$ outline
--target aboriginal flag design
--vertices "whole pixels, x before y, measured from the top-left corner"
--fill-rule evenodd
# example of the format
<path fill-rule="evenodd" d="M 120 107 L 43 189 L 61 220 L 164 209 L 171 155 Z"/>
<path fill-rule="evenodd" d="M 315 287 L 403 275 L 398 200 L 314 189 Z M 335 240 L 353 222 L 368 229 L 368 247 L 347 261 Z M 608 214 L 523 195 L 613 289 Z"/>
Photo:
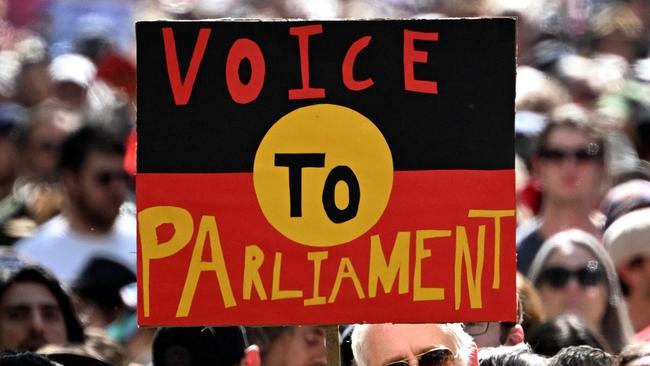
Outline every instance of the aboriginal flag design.
<path fill-rule="evenodd" d="M 137 24 L 138 82 L 137 200 L 139 220 L 139 323 L 143 325 L 314 324 L 343 324 L 361 322 L 429 322 L 515 319 L 514 152 L 515 19 L 474 19 L 339 21 L 253 21 L 141 22 Z M 256 154 L 274 124 L 294 111 L 318 105 L 340 106 L 366 117 L 385 139 L 392 164 L 392 180 L 385 207 L 368 229 L 348 241 L 334 245 L 310 245 L 291 239 L 273 224 L 262 206 L 254 176 Z M 353 220 L 369 200 L 361 177 L 357 192 L 341 169 L 340 182 L 329 187 L 344 199 L 327 198 L 325 182 L 313 189 L 324 193 L 308 203 L 309 173 L 328 170 L 328 151 L 305 144 L 303 151 L 282 150 L 282 138 L 277 154 L 310 154 L 292 179 L 289 166 L 276 162 L 275 167 L 286 176 L 286 187 L 277 188 L 278 201 L 301 199 L 302 210 L 331 201 L 342 220 Z M 142 218 L 156 208 L 176 208 L 190 214 L 191 220 L 182 221 L 163 209 L 155 220 Z M 324 139 L 335 145 L 347 121 L 339 121 Z M 351 143 L 362 152 L 370 143 L 363 134 Z M 288 222 L 300 216 L 300 212 L 286 212 Z M 360 211 L 343 210 L 357 202 Z M 289 133 L 285 139 L 302 139 Z M 363 161 L 372 168 L 372 159 Z"/>

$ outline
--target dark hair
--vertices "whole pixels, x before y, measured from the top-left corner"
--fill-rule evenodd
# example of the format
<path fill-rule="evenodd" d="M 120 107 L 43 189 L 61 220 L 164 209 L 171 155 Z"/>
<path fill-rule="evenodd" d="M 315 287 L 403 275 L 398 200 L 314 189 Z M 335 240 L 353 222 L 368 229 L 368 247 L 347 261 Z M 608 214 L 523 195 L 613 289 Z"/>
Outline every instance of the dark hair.
<path fill-rule="evenodd" d="M 529 346 L 523 343 L 515 346 L 504 346 L 479 350 L 479 366 L 544 366 L 548 365 L 548 359 L 542 356 L 533 353 Z"/>
<path fill-rule="evenodd" d="M 537 354 L 548 356 L 554 356 L 563 348 L 571 346 L 587 345 L 593 347 L 601 349 L 609 349 L 609 347 L 604 339 L 591 331 L 583 321 L 578 317 L 574 315 L 563 315 L 554 319 L 549 320 L 534 328 L 526 335 L 526 340 Z"/>
<path fill-rule="evenodd" d="M 125 144 L 112 133 L 103 127 L 86 121 L 91 124 L 86 125 L 68 136 L 63 144 L 59 164 L 59 169 L 64 170 L 70 170 L 78 173 L 82 166 L 91 152 L 97 152 L 106 154 L 123 156 L 125 153 Z"/>
<path fill-rule="evenodd" d="M 136 276 L 132 271 L 123 265 L 111 259 L 102 257 L 95 257 L 86 264 L 77 278 L 71 285 L 72 289 L 80 298 L 91 301 L 99 307 L 104 313 L 113 315 L 124 306 L 120 293 L 121 288 L 131 283 L 136 282 Z"/>
<path fill-rule="evenodd" d="M 540 156 L 541 151 L 545 149 L 549 135 L 555 130 L 559 128 L 566 128 L 582 132 L 598 144 L 604 156 L 606 154 L 605 137 L 604 133 L 597 126 L 594 116 L 587 110 L 575 104 L 566 104 L 554 109 L 550 114 L 550 119 L 537 138 L 534 151 L 536 157 Z"/>
<path fill-rule="evenodd" d="M 53 366 L 58 364 L 52 362 L 45 357 L 35 353 L 31 352 L 26 352 L 18 353 L 6 351 L 0 353 L 0 365 L 5 366 Z"/>
<path fill-rule="evenodd" d="M 246 327 L 246 332 L 249 342 L 258 346 L 260 350 L 261 359 L 264 360 L 272 346 L 283 334 L 293 331 L 293 328 L 289 326 L 268 326 L 266 327 Z"/>
<path fill-rule="evenodd" d="M 246 341 L 242 327 L 191 327 L 187 328 L 173 327 L 159 328 L 154 336 L 152 348 L 154 366 L 163 366 L 167 365 L 174 366 L 206 365 L 223 366 L 232 366 L 238 364 L 244 355 Z"/>
<path fill-rule="evenodd" d="M 630 345 L 624 348 L 621 352 L 616 358 L 614 364 L 617 366 L 624 366 L 631 362 L 644 357 L 650 356 L 650 343 L 644 342 Z"/>
<path fill-rule="evenodd" d="M 614 358 L 612 355 L 600 349 L 584 345 L 582 346 L 573 346 L 562 349 L 559 353 L 550 360 L 549 366 L 609 366 L 613 364 Z"/>
<path fill-rule="evenodd" d="M 83 328 L 77 317 L 68 294 L 64 291 L 59 282 L 55 277 L 41 267 L 34 265 L 27 265 L 14 271 L 0 271 L 0 299 L 11 286 L 17 283 L 24 283 L 28 282 L 41 284 L 47 288 L 56 299 L 62 313 L 67 332 L 67 340 L 71 343 L 82 343 L 85 339 Z"/>

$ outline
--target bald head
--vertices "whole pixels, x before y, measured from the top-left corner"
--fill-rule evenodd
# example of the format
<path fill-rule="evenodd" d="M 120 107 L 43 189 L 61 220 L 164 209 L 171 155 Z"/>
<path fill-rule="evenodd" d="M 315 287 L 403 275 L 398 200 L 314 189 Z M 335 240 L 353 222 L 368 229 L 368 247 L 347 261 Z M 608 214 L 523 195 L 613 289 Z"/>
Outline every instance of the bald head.
<path fill-rule="evenodd" d="M 446 347 L 456 356 L 455 365 L 462 366 L 467 364 L 472 347 L 471 339 L 458 324 L 366 324 L 355 326 L 352 338 L 352 349 L 358 366 L 382 366 L 392 362 L 403 360 L 415 360 L 416 356 L 435 348 Z"/>

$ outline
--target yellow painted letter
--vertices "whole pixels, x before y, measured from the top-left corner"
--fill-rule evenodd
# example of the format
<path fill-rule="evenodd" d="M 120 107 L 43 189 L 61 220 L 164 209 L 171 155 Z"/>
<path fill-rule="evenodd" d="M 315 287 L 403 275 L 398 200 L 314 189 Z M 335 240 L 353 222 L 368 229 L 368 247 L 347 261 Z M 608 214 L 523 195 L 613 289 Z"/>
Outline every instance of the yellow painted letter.
<path fill-rule="evenodd" d="M 304 300 L 304 306 L 316 305 L 320 305 L 325 304 L 326 300 L 325 296 L 319 296 L 319 290 L 321 267 L 321 262 L 328 258 L 328 251 L 322 251 L 320 252 L 309 252 L 308 255 L 309 260 L 314 262 L 314 268 L 313 297 L 308 299 Z"/>
<path fill-rule="evenodd" d="M 206 271 L 214 271 L 217 277 L 225 308 L 231 307 L 236 305 L 226 267 L 215 218 L 212 216 L 203 216 L 200 223 L 196 240 L 188 272 L 180 301 L 177 310 L 176 317 L 187 317 L 189 313 L 193 298 L 201 272 Z M 206 239 L 209 241 L 212 256 L 212 260 L 208 262 L 202 262 L 202 255 Z"/>
<path fill-rule="evenodd" d="M 416 301 L 439 300 L 445 300 L 444 288 L 422 288 L 422 261 L 431 256 L 431 252 L 429 249 L 425 249 L 424 242 L 427 239 L 447 237 L 451 236 L 451 230 L 416 230 L 416 237 L 415 267 L 414 280 L 414 287 L 413 300 Z"/>
<path fill-rule="evenodd" d="M 336 299 L 343 279 L 348 278 L 352 281 L 358 296 L 360 300 L 366 297 L 365 296 L 358 277 L 350 260 L 351 259 L 347 257 L 343 257 L 340 262 L 332 292 L 328 300 L 329 303 L 333 303 Z"/>
<path fill-rule="evenodd" d="M 376 297 L 378 281 L 380 281 L 385 293 L 391 292 L 398 273 L 399 273 L 398 294 L 406 294 L 409 290 L 409 261 L 410 239 L 410 232 L 398 232 L 393 246 L 388 265 L 382 248 L 380 237 L 376 235 L 371 236 L 371 247 L 369 267 L 368 294 L 370 299 Z"/>
<path fill-rule="evenodd" d="M 300 290 L 280 290 L 280 277 L 281 271 L 282 253 L 277 252 L 275 256 L 272 285 L 272 295 L 271 300 L 277 300 L 293 298 L 299 298 L 303 296 L 303 292 Z"/>
<path fill-rule="evenodd" d="M 243 299 L 250 300 L 251 296 L 252 288 L 254 286 L 261 300 L 266 300 L 267 296 L 263 284 L 259 271 L 264 261 L 264 252 L 256 245 L 250 245 L 245 248 L 245 258 L 243 280 Z"/>
<path fill-rule="evenodd" d="M 482 292 L 481 288 L 482 274 L 484 262 L 485 225 L 480 225 L 478 231 L 477 258 L 476 271 L 472 272 L 473 265 L 466 232 L 465 228 L 461 226 L 456 226 L 456 244 L 455 267 L 455 309 L 459 310 L 461 301 L 461 282 L 462 272 L 461 270 L 463 257 L 465 259 L 466 277 L 471 309 L 482 308 Z"/>
<path fill-rule="evenodd" d="M 146 317 L 150 316 L 149 291 L 150 279 L 149 267 L 151 259 L 158 259 L 168 257 L 173 255 L 179 251 L 190 242 L 193 231 L 193 220 L 191 214 L 186 210 L 182 208 L 171 206 L 156 206 L 142 210 L 138 214 L 138 225 L 141 247 L 142 269 L 143 304 L 144 316 Z M 164 224 L 171 224 L 174 228 L 174 235 L 166 242 L 162 243 L 158 241 L 156 228 Z"/>
<path fill-rule="evenodd" d="M 495 244 L 494 255 L 494 271 L 492 287 L 494 289 L 500 288 L 500 246 L 501 218 L 506 217 L 511 217 L 515 216 L 515 210 L 474 210 L 470 209 L 469 212 L 468 217 L 473 218 L 494 218 L 494 223 L 495 227 L 494 232 L 494 240 Z"/>

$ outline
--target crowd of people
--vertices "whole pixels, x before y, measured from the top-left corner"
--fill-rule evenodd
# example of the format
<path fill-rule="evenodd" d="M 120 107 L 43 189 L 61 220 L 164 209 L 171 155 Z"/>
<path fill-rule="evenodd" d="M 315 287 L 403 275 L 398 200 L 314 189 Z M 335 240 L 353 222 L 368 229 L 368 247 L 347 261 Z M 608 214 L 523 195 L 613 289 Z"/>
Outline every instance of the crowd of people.
<path fill-rule="evenodd" d="M 182 365 L 315 366 L 327 364 L 324 326 L 157 328 L 138 328 L 136 320 L 135 119 L 135 44 L 132 25 L 136 20 L 225 18 L 368 19 L 517 16 L 517 72 L 515 110 L 515 153 L 517 212 L 517 321 L 455 324 L 373 324 L 340 326 L 342 364 L 363 366 L 534 365 L 650 365 L 650 0 L 169 0 L 0 0 L 0 352 L 0 365 Z"/>

